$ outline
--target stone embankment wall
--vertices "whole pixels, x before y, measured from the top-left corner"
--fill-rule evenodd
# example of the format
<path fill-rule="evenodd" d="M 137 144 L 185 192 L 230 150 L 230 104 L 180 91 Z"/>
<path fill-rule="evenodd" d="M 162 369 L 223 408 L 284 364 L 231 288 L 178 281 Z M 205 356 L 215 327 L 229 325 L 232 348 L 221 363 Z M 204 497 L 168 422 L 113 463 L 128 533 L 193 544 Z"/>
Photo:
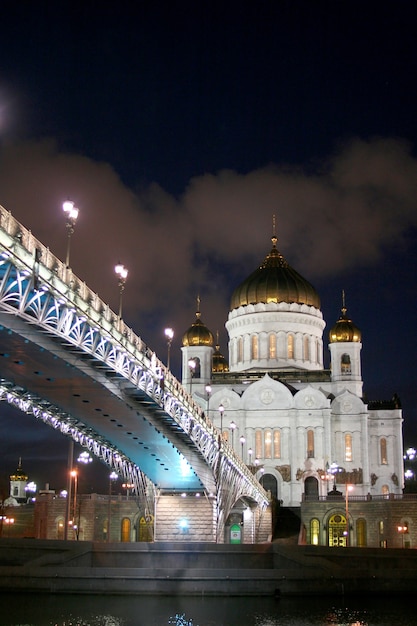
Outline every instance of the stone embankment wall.
<path fill-rule="evenodd" d="M 309 546 L 282 546 L 276 543 L 249 545 L 235 545 L 204 543 L 176 543 L 108 544 L 77 541 L 18 540 L 2 539 L 0 543 L 0 592 L 19 591 L 57 593 L 80 593 L 216 595 L 275 595 L 401 593 L 414 592 L 417 585 L 417 551 L 402 549 L 332 548 Z"/>

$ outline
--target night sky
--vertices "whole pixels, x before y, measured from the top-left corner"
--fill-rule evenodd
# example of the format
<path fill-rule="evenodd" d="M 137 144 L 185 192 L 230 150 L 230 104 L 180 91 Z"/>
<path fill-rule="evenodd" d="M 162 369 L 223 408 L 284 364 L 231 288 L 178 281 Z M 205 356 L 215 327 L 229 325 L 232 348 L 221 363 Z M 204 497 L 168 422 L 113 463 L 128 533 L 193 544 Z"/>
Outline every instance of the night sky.
<path fill-rule="evenodd" d="M 364 392 L 370 400 L 389 399 L 397 392 L 403 402 L 405 445 L 417 445 L 416 351 L 417 173 L 417 4 L 413 1 L 280 0 L 244 2 L 108 2 L 45 0 L 5 1 L 1 13 L 0 114 L 0 203 L 64 261 L 67 241 L 62 201 L 70 197 L 81 210 L 71 245 L 71 264 L 74 271 L 117 312 L 118 290 L 113 268 L 120 261 L 129 269 L 123 312 L 126 323 L 165 361 L 167 351 L 162 329 L 169 325 L 175 329 L 171 360 L 173 372 L 180 377 L 181 336 L 195 319 L 197 294 L 201 297 L 202 319 L 213 332 L 219 331 L 222 353 L 227 354 L 226 322 L 232 290 L 257 267 L 271 248 L 272 216 L 276 215 L 278 247 L 289 263 L 315 286 L 321 297 L 327 333 L 339 316 L 343 288 L 349 314 L 362 331 Z M 30 478 L 58 489 L 65 485 L 67 440 L 31 418 L 0 405 L 0 475 L 2 479 L 15 470 L 19 455 Z M 94 468 L 86 471 L 84 489 L 99 488 Z"/>

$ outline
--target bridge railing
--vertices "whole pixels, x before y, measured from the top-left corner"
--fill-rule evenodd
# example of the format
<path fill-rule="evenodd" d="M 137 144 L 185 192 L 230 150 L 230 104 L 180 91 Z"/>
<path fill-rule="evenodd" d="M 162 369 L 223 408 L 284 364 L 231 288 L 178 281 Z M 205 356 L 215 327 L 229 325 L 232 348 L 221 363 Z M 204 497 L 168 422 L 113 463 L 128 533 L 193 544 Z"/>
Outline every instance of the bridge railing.
<path fill-rule="evenodd" d="M 27 260 L 27 266 L 30 271 L 40 272 L 41 264 L 66 287 L 65 292 L 60 294 L 75 306 L 80 307 L 93 324 L 99 326 L 107 332 L 135 358 L 160 375 L 168 389 L 177 397 L 196 415 L 206 424 L 209 430 L 214 428 L 208 419 L 204 419 L 202 408 L 194 400 L 172 373 L 146 344 L 104 301 L 79 278 L 57 257 L 41 242 L 7 210 L 0 204 L 0 227 L 12 240 L 8 246 L 11 252 L 16 243 L 20 244 L 30 256 L 30 264 Z M 53 284 L 58 291 L 63 291 L 58 284 Z"/>

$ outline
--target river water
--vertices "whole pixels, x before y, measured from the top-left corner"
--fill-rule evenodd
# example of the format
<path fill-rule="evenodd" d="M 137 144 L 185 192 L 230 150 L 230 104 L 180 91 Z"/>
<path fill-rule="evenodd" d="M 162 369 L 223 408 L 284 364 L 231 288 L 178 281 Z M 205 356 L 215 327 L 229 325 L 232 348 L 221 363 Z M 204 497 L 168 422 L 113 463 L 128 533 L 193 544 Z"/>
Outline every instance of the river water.
<path fill-rule="evenodd" d="M 324 596 L 319 598 L 305 597 L 275 599 L 268 597 L 178 597 L 87 595 L 41 595 L 17 594 L 0 594 L 0 626 L 163 626 L 168 625 L 191 626 L 410 626 L 417 625 L 417 610 L 415 598 L 405 595 L 401 597 L 338 597 Z"/>

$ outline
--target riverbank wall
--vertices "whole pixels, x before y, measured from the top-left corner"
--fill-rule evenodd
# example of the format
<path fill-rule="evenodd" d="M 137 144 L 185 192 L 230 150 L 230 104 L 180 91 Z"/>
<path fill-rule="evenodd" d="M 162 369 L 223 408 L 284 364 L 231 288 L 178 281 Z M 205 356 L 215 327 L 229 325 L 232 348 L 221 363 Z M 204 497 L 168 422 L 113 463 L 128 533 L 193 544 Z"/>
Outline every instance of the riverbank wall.
<path fill-rule="evenodd" d="M 237 596 L 256 595 L 260 596 L 303 595 L 396 594 L 415 591 L 417 584 L 417 551 L 402 549 L 335 548 L 268 543 L 255 545 L 234 545 L 202 543 L 104 543 L 24 539 L 0 539 L 0 592 L 63 593 L 162 595 L 232 595 Z"/>

